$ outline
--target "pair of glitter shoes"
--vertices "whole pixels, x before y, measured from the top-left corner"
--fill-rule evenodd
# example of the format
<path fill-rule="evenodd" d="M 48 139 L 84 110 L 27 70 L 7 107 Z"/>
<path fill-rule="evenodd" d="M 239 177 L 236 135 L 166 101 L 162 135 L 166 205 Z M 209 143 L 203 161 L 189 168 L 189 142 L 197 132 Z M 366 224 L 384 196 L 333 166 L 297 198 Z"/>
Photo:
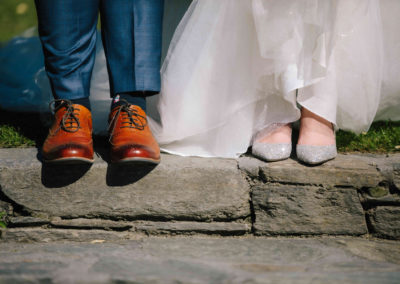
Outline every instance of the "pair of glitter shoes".
<path fill-rule="evenodd" d="M 285 124 L 276 123 L 261 131 L 257 135 L 253 143 L 252 150 L 252 154 L 258 158 L 269 162 L 278 161 L 287 159 L 291 156 L 292 150 L 292 143 L 272 143 L 260 142 L 265 135 L 268 135 L 284 126 Z M 324 146 L 306 145 L 297 145 L 296 150 L 297 158 L 301 161 L 306 164 L 313 165 L 317 165 L 333 159 L 337 156 L 336 144 Z M 291 137 L 291 129 L 289 134 Z"/>
<path fill-rule="evenodd" d="M 301 161 L 307 164 L 312 165 L 318 165 L 326 162 L 333 159 L 337 156 L 337 152 L 336 145 L 319 146 L 309 145 L 297 145 L 296 150 L 297 158 Z M 292 144 L 286 143 L 274 144 L 255 142 L 252 148 L 252 154 L 258 158 L 270 162 L 284 160 L 289 158 L 291 154 L 292 150 Z"/>

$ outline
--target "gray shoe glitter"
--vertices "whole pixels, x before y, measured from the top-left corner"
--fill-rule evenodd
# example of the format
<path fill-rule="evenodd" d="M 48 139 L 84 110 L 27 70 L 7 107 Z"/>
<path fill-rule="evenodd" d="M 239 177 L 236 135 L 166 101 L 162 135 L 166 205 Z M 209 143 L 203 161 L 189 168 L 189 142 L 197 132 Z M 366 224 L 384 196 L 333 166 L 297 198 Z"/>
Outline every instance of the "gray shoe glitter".
<path fill-rule="evenodd" d="M 257 142 L 253 144 L 252 149 L 252 154 L 256 157 L 263 160 L 268 162 L 284 160 L 289 158 L 291 154 L 292 150 L 292 144 L 286 143 L 277 144 L 261 143 Z"/>
<path fill-rule="evenodd" d="M 301 161 L 307 164 L 312 165 L 317 165 L 333 159 L 337 156 L 337 152 L 336 145 L 321 146 L 307 145 L 298 145 L 297 144 L 296 149 L 297 158 Z"/>

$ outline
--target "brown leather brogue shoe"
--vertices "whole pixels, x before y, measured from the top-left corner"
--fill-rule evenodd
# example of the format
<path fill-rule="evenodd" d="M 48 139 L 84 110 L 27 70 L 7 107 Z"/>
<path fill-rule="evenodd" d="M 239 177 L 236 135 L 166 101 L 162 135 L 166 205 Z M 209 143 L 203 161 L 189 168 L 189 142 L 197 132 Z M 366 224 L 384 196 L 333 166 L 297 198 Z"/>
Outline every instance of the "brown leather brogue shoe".
<path fill-rule="evenodd" d="M 93 163 L 92 119 L 90 111 L 84 106 L 76 104 L 72 104 L 72 102 L 67 100 L 55 101 L 60 104 L 55 109 L 55 119 L 43 146 L 42 151 L 45 162 L 76 163 Z"/>
<path fill-rule="evenodd" d="M 128 162 L 141 162 L 153 164 L 158 164 L 160 161 L 160 150 L 159 146 L 151 132 L 147 122 L 146 113 L 138 106 L 132 105 L 127 103 L 116 107 L 111 111 L 109 119 L 109 128 L 111 148 L 111 161 L 115 163 Z"/>

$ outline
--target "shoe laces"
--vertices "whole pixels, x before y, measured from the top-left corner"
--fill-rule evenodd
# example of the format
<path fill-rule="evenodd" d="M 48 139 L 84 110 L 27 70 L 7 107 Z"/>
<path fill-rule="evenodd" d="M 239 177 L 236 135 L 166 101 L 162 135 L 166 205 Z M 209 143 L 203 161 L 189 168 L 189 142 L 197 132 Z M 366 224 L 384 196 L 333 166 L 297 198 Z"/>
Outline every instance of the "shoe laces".
<path fill-rule="evenodd" d="M 63 116 L 60 122 L 60 124 L 56 131 L 56 132 L 62 129 L 67 132 L 74 133 L 78 131 L 81 127 L 80 123 L 79 118 L 78 119 L 80 109 L 73 107 L 73 103 L 69 100 L 55 100 L 50 103 L 50 109 L 51 109 L 53 113 L 55 113 L 62 108 L 66 108 L 66 111 Z"/>
<path fill-rule="evenodd" d="M 116 122 L 121 115 L 121 124 L 120 128 L 130 128 L 140 130 L 144 130 L 147 124 L 147 120 L 145 116 L 139 114 L 137 108 L 131 108 L 132 104 L 130 104 L 125 100 L 120 100 L 124 103 L 119 106 L 117 111 L 110 122 L 109 127 L 110 137 L 110 141 L 115 131 L 116 126 Z"/>

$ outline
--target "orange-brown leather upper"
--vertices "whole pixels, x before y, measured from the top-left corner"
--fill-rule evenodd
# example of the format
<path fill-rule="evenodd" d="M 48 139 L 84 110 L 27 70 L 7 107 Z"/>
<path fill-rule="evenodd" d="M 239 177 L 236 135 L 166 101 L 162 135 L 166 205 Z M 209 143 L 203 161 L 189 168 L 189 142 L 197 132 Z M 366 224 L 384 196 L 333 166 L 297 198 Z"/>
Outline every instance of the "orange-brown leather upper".
<path fill-rule="evenodd" d="M 151 131 L 148 125 L 146 114 L 139 106 L 133 105 L 124 105 L 115 107 L 111 112 L 109 119 L 110 124 L 109 128 L 111 148 L 111 158 L 113 162 L 131 158 L 142 158 L 157 161 L 160 159 L 160 148 Z"/>
<path fill-rule="evenodd" d="M 54 160 L 66 158 L 82 158 L 92 160 L 93 156 L 92 124 L 92 119 L 90 111 L 83 105 L 63 103 L 56 112 L 53 124 L 45 141 L 42 149 L 44 158 L 47 160 Z"/>

